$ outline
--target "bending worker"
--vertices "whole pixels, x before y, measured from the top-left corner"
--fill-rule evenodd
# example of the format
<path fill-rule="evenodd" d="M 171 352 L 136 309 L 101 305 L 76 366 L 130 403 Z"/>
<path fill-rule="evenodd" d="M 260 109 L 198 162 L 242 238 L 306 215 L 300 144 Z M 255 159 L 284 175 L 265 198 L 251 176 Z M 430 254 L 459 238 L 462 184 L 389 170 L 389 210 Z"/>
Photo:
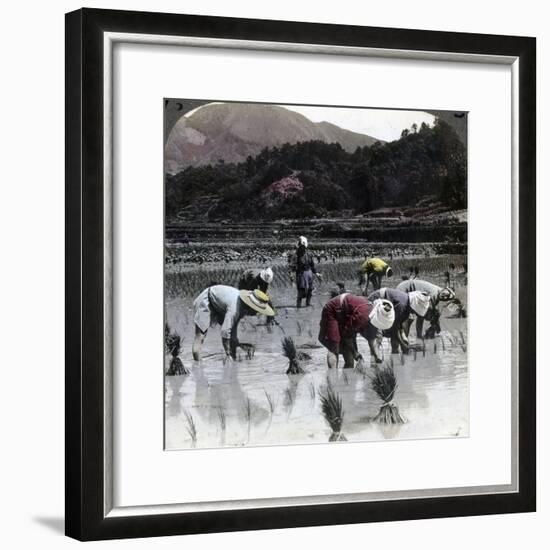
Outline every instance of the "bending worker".
<path fill-rule="evenodd" d="M 379 300 L 373 304 L 364 297 L 345 293 L 331 299 L 323 308 L 320 324 L 319 341 L 327 350 L 327 363 L 329 368 L 337 368 L 340 353 L 344 358 L 344 368 L 354 368 L 355 361 L 361 358 L 357 346 L 356 337 L 359 332 L 368 341 L 370 350 L 377 363 L 381 363 L 379 331 L 391 328 L 394 321 L 394 311 L 391 302 L 384 300 Z"/>
<path fill-rule="evenodd" d="M 443 288 L 427 281 L 417 279 L 411 280 L 403 281 L 397 285 L 397 289 L 407 293 L 415 291 L 419 291 L 427 293 L 431 299 L 431 306 L 428 310 L 425 316 L 417 316 L 416 323 L 416 335 L 418 339 L 427 338 L 432 338 L 442 330 L 439 323 L 440 312 L 438 308 L 439 302 L 459 301 L 455 298 L 455 292 L 449 287 Z M 430 321 L 430 326 L 423 336 L 423 326 L 424 320 Z"/>
<path fill-rule="evenodd" d="M 269 285 L 273 280 L 274 276 L 271 266 L 263 269 L 249 269 L 243 272 L 238 284 L 238 290 L 254 290 L 258 289 L 265 293 L 267 293 Z"/>
<path fill-rule="evenodd" d="M 203 342 L 210 327 L 216 324 L 221 325 L 222 345 L 227 357 L 235 358 L 237 346 L 246 349 L 252 348 L 252 345 L 239 343 L 237 335 L 238 324 L 243 317 L 261 314 L 270 317 L 275 314 L 269 303 L 269 296 L 261 291 L 238 290 L 233 287 L 222 285 L 217 285 L 206 288 L 193 302 L 194 310 L 195 336 L 193 346 L 193 359 L 199 360 Z"/>
<path fill-rule="evenodd" d="M 393 272 L 390 266 L 383 260 L 379 258 L 369 258 L 361 265 L 360 272 L 360 286 L 362 287 L 363 295 L 367 295 L 369 283 L 372 282 L 373 290 L 377 290 L 381 288 L 381 284 L 383 276 L 392 277 Z"/>
<path fill-rule="evenodd" d="M 390 337 L 391 343 L 392 353 L 398 353 L 400 346 L 403 353 L 407 355 L 409 348 L 408 336 L 411 320 L 411 314 L 424 317 L 430 305 L 430 298 L 428 294 L 418 291 L 407 293 L 397 289 L 383 288 L 372 293 L 368 297 L 369 301 L 374 301 L 382 299 L 388 300 L 392 303 L 395 313 L 395 317 L 393 325 L 385 331 L 384 335 Z"/>

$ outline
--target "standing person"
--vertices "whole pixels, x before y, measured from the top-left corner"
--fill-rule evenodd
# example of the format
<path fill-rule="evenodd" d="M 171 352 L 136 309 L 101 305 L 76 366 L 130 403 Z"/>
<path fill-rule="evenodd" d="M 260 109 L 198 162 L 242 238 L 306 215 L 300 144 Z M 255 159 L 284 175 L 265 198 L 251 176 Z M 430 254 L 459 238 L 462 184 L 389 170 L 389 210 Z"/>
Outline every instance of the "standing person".
<path fill-rule="evenodd" d="M 381 283 L 383 276 L 392 277 L 393 271 L 391 267 L 383 260 L 379 258 L 369 258 L 361 265 L 360 272 L 360 285 L 362 288 L 363 294 L 366 295 L 368 291 L 369 282 L 372 282 L 373 290 L 377 290 L 381 288 Z"/>
<path fill-rule="evenodd" d="M 397 289 L 407 293 L 415 291 L 419 291 L 427 293 L 431 299 L 431 304 L 425 316 L 417 316 L 416 323 L 416 335 L 419 339 L 433 337 L 442 330 L 439 323 L 440 313 L 438 306 L 439 302 L 457 301 L 455 297 L 455 293 L 451 288 L 447 287 L 443 288 L 439 286 L 424 280 L 416 279 L 412 280 L 403 281 L 397 285 Z M 430 326 L 423 336 L 423 328 L 424 320 L 430 321 Z"/>
<path fill-rule="evenodd" d="M 297 245 L 295 256 L 289 266 L 291 271 L 291 280 L 295 277 L 297 289 L 297 296 L 296 307 L 301 308 L 304 297 L 306 301 L 306 306 L 310 305 L 314 283 L 314 275 L 321 279 L 321 274 L 316 272 L 315 263 L 313 255 L 308 249 L 308 241 L 306 237 L 300 235 Z"/>
<path fill-rule="evenodd" d="M 370 302 L 382 299 L 390 301 L 392 303 L 395 313 L 395 319 L 393 325 L 387 330 L 385 335 L 390 337 L 391 343 L 392 353 L 399 353 L 399 346 L 404 354 L 408 353 L 409 345 L 407 337 L 411 321 L 411 314 L 424 317 L 430 305 L 430 297 L 428 294 L 418 291 L 407 293 L 397 289 L 385 288 L 375 291 L 367 297 Z"/>
<path fill-rule="evenodd" d="M 379 300 L 374 304 L 364 297 L 345 293 L 332 298 L 323 308 L 320 324 L 319 341 L 327 350 L 327 363 L 329 368 L 337 368 L 340 353 L 344 358 L 344 368 L 354 368 L 355 361 L 361 358 L 357 347 L 356 336 L 359 332 L 368 341 L 370 350 L 377 363 L 382 362 L 379 352 L 379 330 L 389 329 L 393 325 L 394 319 L 393 305 L 388 300 Z"/>
<path fill-rule="evenodd" d="M 259 314 L 273 316 L 274 312 L 269 303 L 269 296 L 259 290 L 239 290 L 233 287 L 222 285 L 207 287 L 195 300 L 193 304 L 194 310 L 195 336 L 193 347 L 193 360 L 199 360 L 203 342 L 210 327 L 216 324 L 221 325 L 221 335 L 223 348 L 227 357 L 235 358 L 237 346 L 247 349 L 253 349 L 252 345 L 239 343 L 237 335 L 238 324 L 243 317 Z"/>
<path fill-rule="evenodd" d="M 263 269 L 249 269 L 243 272 L 238 284 L 238 290 L 254 290 L 258 289 L 265 293 L 267 293 L 269 285 L 273 280 L 274 276 L 271 266 Z"/>

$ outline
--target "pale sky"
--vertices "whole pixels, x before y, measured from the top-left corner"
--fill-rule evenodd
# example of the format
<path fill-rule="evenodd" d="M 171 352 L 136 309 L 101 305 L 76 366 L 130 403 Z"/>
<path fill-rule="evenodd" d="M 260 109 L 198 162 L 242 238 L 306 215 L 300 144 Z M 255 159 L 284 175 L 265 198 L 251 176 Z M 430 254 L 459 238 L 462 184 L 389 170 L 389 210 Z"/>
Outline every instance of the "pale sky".
<path fill-rule="evenodd" d="M 386 141 L 392 141 L 399 138 L 403 129 L 409 129 L 414 122 L 420 127 L 422 122 L 432 126 L 435 120 L 434 116 L 422 111 L 352 108 L 330 107 L 296 106 L 285 105 L 286 108 L 300 113 L 314 122 L 326 121 L 337 125 L 345 129 L 364 134 Z"/>
<path fill-rule="evenodd" d="M 385 141 L 392 141 L 399 138 L 403 129 L 409 129 L 415 122 L 419 128 L 422 122 L 432 126 L 435 120 L 434 116 L 423 111 L 356 108 L 280 105 L 281 107 L 298 112 L 314 122 L 326 121 L 348 130 L 369 135 L 375 138 Z M 203 105 L 185 114 L 186 118 L 203 107 Z"/>

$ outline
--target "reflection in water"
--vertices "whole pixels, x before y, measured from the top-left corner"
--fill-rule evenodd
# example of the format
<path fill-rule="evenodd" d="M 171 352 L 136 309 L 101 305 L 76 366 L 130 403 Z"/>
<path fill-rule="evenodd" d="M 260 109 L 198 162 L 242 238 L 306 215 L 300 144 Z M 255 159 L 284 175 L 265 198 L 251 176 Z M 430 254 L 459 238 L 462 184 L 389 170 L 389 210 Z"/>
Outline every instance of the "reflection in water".
<path fill-rule="evenodd" d="M 444 310 L 441 321 L 442 334 L 427 343 L 424 353 L 421 348 L 407 356 L 392 355 L 388 340 L 383 341 L 385 360 L 392 358 L 398 385 L 394 400 L 407 423 L 399 425 L 383 425 L 370 421 L 378 412 L 382 403 L 371 387 L 368 374 L 374 365 L 365 364 L 365 373 L 355 369 L 327 370 L 326 354 L 316 341 L 318 323 L 322 306 L 328 299 L 329 283 L 314 295 L 313 307 L 300 309 L 288 306 L 278 306 L 278 320 L 287 335 L 293 338 L 297 347 L 311 355 L 311 360 L 303 363 L 305 375 L 285 375 L 289 360 L 281 352 L 282 331 L 268 329 L 263 318 L 251 318 L 238 328 L 242 340 L 256 344 L 256 355 L 248 360 L 241 352 L 237 359 L 224 365 L 219 329 L 210 330 L 203 346 L 204 355 L 200 363 L 192 363 L 190 346 L 193 338 L 192 316 L 190 310 L 192 299 L 174 299 L 166 304 L 169 325 L 184 337 L 182 359 L 190 375 L 165 377 L 166 447 L 170 449 L 192 448 L 193 443 L 189 433 L 186 412 L 192 415 L 196 430 L 196 448 L 230 446 L 311 443 L 326 443 L 331 435 L 331 429 L 323 417 L 320 397 L 330 386 L 342 400 L 343 414 L 342 433 L 351 441 L 469 436 L 468 401 L 467 332 L 466 319 L 448 317 Z M 293 290 L 288 288 L 274 289 L 273 293 L 283 305 L 292 303 Z M 358 337 L 359 352 L 369 358 L 368 343 Z M 354 282 L 348 281 L 348 288 L 352 288 Z"/>

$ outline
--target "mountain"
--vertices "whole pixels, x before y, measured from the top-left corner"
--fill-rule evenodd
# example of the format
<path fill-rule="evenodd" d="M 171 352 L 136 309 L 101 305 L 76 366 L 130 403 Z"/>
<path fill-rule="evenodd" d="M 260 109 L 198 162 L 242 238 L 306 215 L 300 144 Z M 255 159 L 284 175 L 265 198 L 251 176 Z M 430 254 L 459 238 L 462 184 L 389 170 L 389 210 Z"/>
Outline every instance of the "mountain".
<path fill-rule="evenodd" d="M 165 170 L 170 174 L 174 174 L 190 166 L 197 166 L 216 163 L 221 159 L 226 162 L 242 162 L 249 156 L 255 157 L 263 148 L 316 140 L 331 143 L 338 142 L 345 151 L 352 152 L 359 146 L 371 145 L 379 140 L 367 135 L 349 131 L 327 122 L 314 123 L 301 114 L 276 105 L 227 103 L 204 105 L 188 117 L 181 117 L 171 130 L 165 148 Z"/>

